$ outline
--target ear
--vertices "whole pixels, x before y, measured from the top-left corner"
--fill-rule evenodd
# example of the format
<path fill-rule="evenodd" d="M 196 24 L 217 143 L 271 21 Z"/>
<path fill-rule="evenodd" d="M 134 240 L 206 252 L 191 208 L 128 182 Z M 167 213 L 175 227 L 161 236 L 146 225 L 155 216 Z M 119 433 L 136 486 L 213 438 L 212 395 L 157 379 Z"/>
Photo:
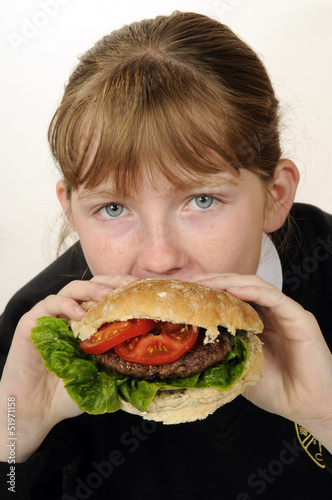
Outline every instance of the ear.
<path fill-rule="evenodd" d="M 75 226 L 72 214 L 71 207 L 71 201 L 69 197 L 68 196 L 68 192 L 65 181 L 61 180 L 57 182 L 56 187 L 56 191 L 57 197 L 60 203 L 67 218 L 69 223 L 74 230 Z"/>
<path fill-rule="evenodd" d="M 275 171 L 274 177 L 269 187 L 269 195 L 264 222 L 263 229 L 267 233 L 275 231 L 281 227 L 284 223 L 291 208 L 294 201 L 297 188 L 300 178 L 299 172 L 295 164 L 291 160 L 283 159 L 278 162 Z"/>

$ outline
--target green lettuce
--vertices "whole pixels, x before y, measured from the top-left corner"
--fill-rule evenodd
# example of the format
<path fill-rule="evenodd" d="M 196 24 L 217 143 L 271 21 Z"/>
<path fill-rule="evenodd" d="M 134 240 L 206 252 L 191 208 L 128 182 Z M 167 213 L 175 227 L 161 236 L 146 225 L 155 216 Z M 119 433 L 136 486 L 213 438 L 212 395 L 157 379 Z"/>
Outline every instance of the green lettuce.
<path fill-rule="evenodd" d="M 31 338 L 43 360 L 46 368 L 64 381 L 65 388 L 73 401 L 79 406 L 81 410 L 91 414 L 111 413 L 117 411 L 120 407 L 119 397 L 128 402 L 141 411 L 146 411 L 153 398 L 159 390 L 175 390 L 183 388 L 204 388 L 211 387 L 221 390 L 227 390 L 240 378 L 243 372 L 248 353 L 247 341 L 245 332 L 239 330 L 236 336 L 231 336 L 231 343 L 232 349 L 223 362 L 207 369 L 202 373 L 183 379 L 172 379 L 151 382 L 126 376 L 114 371 L 109 370 L 99 364 L 94 356 L 85 353 L 80 347 L 80 340 L 75 338 L 66 320 L 55 318 L 43 317 L 38 319 L 36 325 L 31 332 Z"/>

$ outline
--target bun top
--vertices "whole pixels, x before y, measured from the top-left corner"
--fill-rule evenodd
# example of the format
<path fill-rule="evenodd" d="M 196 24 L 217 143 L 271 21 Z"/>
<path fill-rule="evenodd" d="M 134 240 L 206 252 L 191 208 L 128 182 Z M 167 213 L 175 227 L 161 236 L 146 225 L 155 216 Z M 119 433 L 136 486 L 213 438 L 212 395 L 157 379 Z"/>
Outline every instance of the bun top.
<path fill-rule="evenodd" d="M 155 279 L 151 278 L 129 283 L 113 291 L 100 301 L 85 303 L 87 313 L 80 322 L 72 322 L 71 327 L 75 335 L 84 340 L 89 338 L 105 323 L 136 318 L 148 318 L 175 323 L 184 323 L 197 326 L 206 329 L 205 343 L 213 342 L 219 334 L 218 326 L 224 326 L 233 336 L 238 328 L 254 333 L 260 333 L 263 329 L 263 324 L 256 311 L 248 304 L 223 291 L 214 289 L 207 286 L 195 283 L 168 279 Z"/>

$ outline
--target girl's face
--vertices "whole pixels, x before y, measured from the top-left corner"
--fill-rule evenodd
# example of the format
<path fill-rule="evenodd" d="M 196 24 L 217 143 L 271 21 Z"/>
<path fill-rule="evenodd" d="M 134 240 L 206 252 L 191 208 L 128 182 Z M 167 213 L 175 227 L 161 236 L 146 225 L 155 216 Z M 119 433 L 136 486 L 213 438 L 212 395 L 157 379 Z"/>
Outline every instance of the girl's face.
<path fill-rule="evenodd" d="M 61 180 L 58 185 L 58 195 L 69 216 L 70 221 L 79 236 L 89 268 L 94 275 L 133 275 L 140 278 L 159 277 L 176 278 L 184 280 L 202 273 L 231 273 L 250 274 L 256 272 L 259 260 L 261 248 L 262 231 L 266 230 L 266 193 L 258 176 L 248 171 L 243 171 L 240 177 L 227 173 L 207 177 L 205 181 L 178 191 L 161 176 L 156 190 L 148 183 L 143 183 L 140 191 L 124 198 L 115 193 L 111 182 L 90 191 L 80 188 L 72 193 L 71 201 L 64 202 L 64 186 Z"/>

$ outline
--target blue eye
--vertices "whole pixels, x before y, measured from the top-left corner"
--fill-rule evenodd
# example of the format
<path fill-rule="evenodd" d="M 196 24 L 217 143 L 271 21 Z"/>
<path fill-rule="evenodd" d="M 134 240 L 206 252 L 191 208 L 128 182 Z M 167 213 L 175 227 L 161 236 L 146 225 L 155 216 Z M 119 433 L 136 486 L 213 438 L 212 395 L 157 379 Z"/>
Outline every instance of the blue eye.
<path fill-rule="evenodd" d="M 212 196 L 205 195 L 201 195 L 194 198 L 194 201 L 197 206 L 202 209 L 206 209 L 211 207 L 213 205 L 214 199 Z"/>
<path fill-rule="evenodd" d="M 106 206 L 102 208 L 99 212 L 101 216 L 106 218 L 110 217 L 112 218 L 116 218 L 120 216 L 125 212 L 125 208 L 121 205 L 113 203 L 111 204 Z"/>

